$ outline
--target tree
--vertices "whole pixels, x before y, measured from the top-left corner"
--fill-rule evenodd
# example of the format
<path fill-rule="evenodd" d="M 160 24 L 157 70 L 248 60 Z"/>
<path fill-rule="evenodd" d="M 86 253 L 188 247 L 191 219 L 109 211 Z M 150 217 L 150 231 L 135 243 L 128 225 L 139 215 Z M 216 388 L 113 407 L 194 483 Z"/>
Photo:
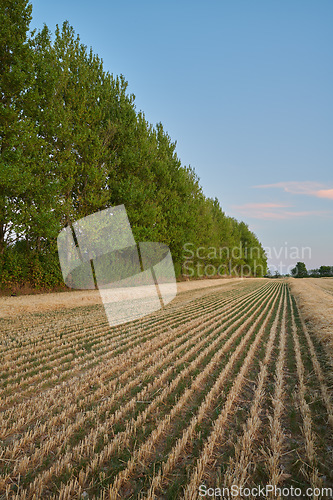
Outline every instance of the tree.
<path fill-rule="evenodd" d="M 320 274 L 319 269 L 313 269 L 308 271 L 308 276 L 315 278 L 319 278 L 320 276 Z"/>
<path fill-rule="evenodd" d="M 333 268 L 330 266 L 321 266 L 319 269 L 320 278 L 321 277 L 332 277 L 333 275 Z"/>
<path fill-rule="evenodd" d="M 33 123 L 27 116 L 27 91 L 33 80 L 33 56 L 28 31 L 31 18 L 32 7 L 28 0 L 3 0 L 0 12 L 0 256 L 4 254 L 5 249 L 14 233 L 18 236 L 22 231 L 22 218 L 24 214 L 20 207 L 24 194 L 32 179 L 31 168 L 37 139 Z"/>
<path fill-rule="evenodd" d="M 216 252 L 206 252 L 205 263 L 211 268 L 235 274 L 263 276 L 267 269 L 267 258 L 259 240 L 246 224 L 225 215 L 218 201 L 205 196 L 195 172 L 190 166 L 183 166 L 176 153 L 176 145 L 159 122 L 154 128 L 135 107 L 135 96 L 127 93 L 127 82 L 123 76 L 115 77 L 104 71 L 102 61 L 84 46 L 68 22 L 57 28 L 53 38 L 47 26 L 28 37 L 28 29 L 31 17 L 31 6 L 27 0 L 4 0 L 0 17 L 0 259 L 2 254 L 2 281 L 7 283 L 37 277 L 39 282 L 56 284 L 60 271 L 56 249 L 56 237 L 62 227 L 90 214 L 111 206 L 125 204 L 136 241 L 159 241 L 167 244 L 170 248 L 178 276 L 181 271 L 185 243 L 191 242 L 195 248 L 216 248 Z M 36 263 L 35 272 L 29 273 L 31 262 Z"/>
<path fill-rule="evenodd" d="M 307 273 L 306 265 L 302 262 L 297 262 L 296 266 L 291 271 L 293 277 L 298 278 L 303 278 L 308 276 L 308 271 Z"/>

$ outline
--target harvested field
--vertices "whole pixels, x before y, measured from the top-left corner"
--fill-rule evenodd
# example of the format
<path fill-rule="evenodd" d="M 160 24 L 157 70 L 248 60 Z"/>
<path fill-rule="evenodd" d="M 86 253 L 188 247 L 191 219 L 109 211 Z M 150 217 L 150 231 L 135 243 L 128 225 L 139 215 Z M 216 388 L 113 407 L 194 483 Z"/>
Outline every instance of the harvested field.
<path fill-rule="evenodd" d="M 287 281 L 252 279 L 183 292 L 165 309 L 140 320 L 110 329 L 101 304 L 58 310 L 42 311 L 0 320 L 1 381 L 0 404 L 0 499 L 48 499 L 199 499 L 199 488 L 248 487 L 272 485 L 305 489 L 333 487 L 333 415 L 331 366 L 328 355 L 319 338 L 307 328 Z M 288 498 L 270 493 L 263 498 Z M 331 498 L 315 494 L 304 498 Z"/>
<path fill-rule="evenodd" d="M 33 312 L 43 312 L 53 310 L 71 309 L 77 307 L 102 304 L 102 300 L 98 290 L 81 290 L 79 291 L 71 291 L 43 294 L 13 296 L 0 296 L 0 318 L 6 318 Z M 212 279 L 196 280 L 177 283 L 177 293 L 188 291 L 229 284 L 233 286 L 244 281 L 244 278 L 222 278 L 218 279 Z M 247 283 L 255 278 L 246 278 Z"/>
<path fill-rule="evenodd" d="M 313 285 L 317 286 L 324 291 L 330 293 L 328 294 L 333 295 L 333 278 L 323 278 L 317 279 L 311 278 L 307 280 Z"/>
<path fill-rule="evenodd" d="M 310 279 L 290 279 L 289 281 L 292 292 L 295 296 L 306 324 L 325 346 L 328 355 L 333 361 L 333 278 L 322 278 Z"/>

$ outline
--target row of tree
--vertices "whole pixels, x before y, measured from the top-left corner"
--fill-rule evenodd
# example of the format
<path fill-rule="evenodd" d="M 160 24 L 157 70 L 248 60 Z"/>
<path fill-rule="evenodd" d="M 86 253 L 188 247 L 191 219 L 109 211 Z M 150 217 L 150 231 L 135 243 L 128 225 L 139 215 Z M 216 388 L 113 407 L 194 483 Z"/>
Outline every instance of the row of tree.
<path fill-rule="evenodd" d="M 333 266 L 320 266 L 320 268 L 311 270 L 308 271 L 304 262 L 297 262 L 296 266 L 291 271 L 293 277 L 299 278 L 312 277 L 316 278 L 329 277 L 333 277 Z"/>
<path fill-rule="evenodd" d="M 217 256 L 213 265 L 226 262 L 231 270 L 247 265 L 251 273 L 262 274 L 266 273 L 266 256 L 260 242 L 245 224 L 225 215 L 217 199 L 206 198 L 200 186 L 198 177 L 190 166 L 182 166 L 175 150 L 176 146 L 159 122 L 155 127 L 147 122 L 143 113 L 136 110 L 134 94 L 127 94 L 127 82 L 123 76 L 116 77 L 104 70 L 102 60 L 83 45 L 71 26 L 66 22 L 52 34 L 46 25 L 41 31 L 29 33 L 32 7 L 28 0 L 3 0 L 0 14 L 0 285 L 6 286 L 27 281 L 36 286 L 55 286 L 62 282 L 55 241 L 60 230 L 78 219 L 108 207 L 123 204 L 126 208 L 136 241 L 161 241 L 170 247 L 178 276 L 182 273 L 184 244 L 191 241 L 195 246 L 257 248 L 256 257 L 244 251 L 235 259 L 229 256 Z"/>

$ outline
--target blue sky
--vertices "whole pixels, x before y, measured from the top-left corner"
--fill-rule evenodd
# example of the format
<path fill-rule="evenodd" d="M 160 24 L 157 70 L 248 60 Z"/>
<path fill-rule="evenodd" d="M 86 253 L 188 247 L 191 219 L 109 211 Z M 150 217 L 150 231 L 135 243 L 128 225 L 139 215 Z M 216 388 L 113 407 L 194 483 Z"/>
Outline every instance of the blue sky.
<path fill-rule="evenodd" d="M 333 264 L 333 29 L 333 1 L 288 0 L 278 1 L 269 0 L 171 1 L 165 2 L 96 0 L 92 2 L 74 0 L 51 2 L 32 0 L 33 8 L 32 28 L 41 28 L 45 22 L 52 31 L 65 20 L 69 21 L 84 43 L 103 59 L 105 69 L 114 74 L 123 74 L 129 83 L 129 92 L 135 93 L 137 110 L 143 110 L 149 122 L 155 124 L 160 121 L 173 140 L 177 140 L 177 152 L 183 164 L 194 167 L 206 195 L 218 198 L 226 213 L 246 222 L 270 253 L 270 267 L 283 265 L 283 271 L 298 260 L 304 260 L 309 268 Z M 311 259 L 309 250 L 302 252 L 302 248 L 311 248 Z"/>

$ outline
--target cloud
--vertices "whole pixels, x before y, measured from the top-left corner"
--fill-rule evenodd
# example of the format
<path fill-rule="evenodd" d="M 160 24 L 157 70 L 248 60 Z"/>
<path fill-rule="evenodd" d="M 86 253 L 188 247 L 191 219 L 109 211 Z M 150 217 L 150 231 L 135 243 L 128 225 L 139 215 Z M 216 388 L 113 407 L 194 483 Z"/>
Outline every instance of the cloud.
<path fill-rule="evenodd" d="M 280 220 L 303 217 L 320 216 L 326 216 L 331 213 L 325 211 L 297 211 L 285 210 L 293 206 L 278 203 L 247 203 L 249 204 L 237 205 L 233 206 L 234 209 L 243 216 L 250 218 L 262 219 L 267 220 Z"/>
<path fill-rule="evenodd" d="M 327 189 L 323 190 L 319 190 L 317 193 L 317 196 L 321 198 L 324 198 L 333 199 L 333 189 Z"/>
<path fill-rule="evenodd" d="M 243 207 L 251 209 L 278 208 L 285 208 L 290 206 L 291 205 L 287 205 L 278 203 L 249 203 L 247 204 L 241 205 L 238 207 Z"/>
<path fill-rule="evenodd" d="M 280 182 L 272 184 L 260 185 L 254 186 L 254 188 L 279 188 L 284 190 L 285 192 L 298 195 L 307 195 L 316 197 L 320 198 L 324 198 L 333 199 L 333 189 L 329 188 L 329 189 L 324 185 L 320 183 L 309 181 L 289 181 L 287 182 Z"/>

